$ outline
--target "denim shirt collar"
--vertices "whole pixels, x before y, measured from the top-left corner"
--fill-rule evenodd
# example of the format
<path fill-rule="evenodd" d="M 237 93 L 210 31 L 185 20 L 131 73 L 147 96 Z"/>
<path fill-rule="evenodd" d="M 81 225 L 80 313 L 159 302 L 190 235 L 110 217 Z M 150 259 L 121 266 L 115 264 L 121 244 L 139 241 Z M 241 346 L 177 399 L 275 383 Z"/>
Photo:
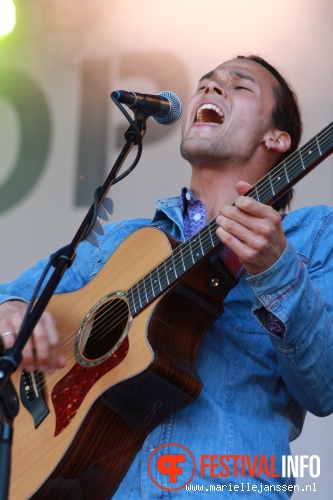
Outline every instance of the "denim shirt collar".
<path fill-rule="evenodd" d="M 171 220 L 175 223 L 181 233 L 181 239 L 187 239 L 201 228 L 206 222 L 206 208 L 203 202 L 195 197 L 192 191 L 186 187 L 183 187 L 181 191 L 180 196 L 171 198 L 161 199 L 157 201 L 155 214 L 150 223 L 154 225 L 162 221 L 165 223 L 166 219 Z"/>

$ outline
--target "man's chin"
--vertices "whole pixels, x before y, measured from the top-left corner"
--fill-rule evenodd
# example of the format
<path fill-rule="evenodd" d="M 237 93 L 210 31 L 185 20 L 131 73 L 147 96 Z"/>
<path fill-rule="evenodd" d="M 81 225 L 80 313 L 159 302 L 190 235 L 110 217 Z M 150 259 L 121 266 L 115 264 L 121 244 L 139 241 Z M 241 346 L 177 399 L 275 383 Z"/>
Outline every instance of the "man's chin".
<path fill-rule="evenodd" d="M 180 146 L 180 151 L 183 158 L 188 161 L 191 165 L 195 166 L 195 165 L 199 166 L 202 164 L 217 164 L 221 162 L 221 158 L 217 151 L 212 147 L 212 142 L 205 140 L 200 140 L 199 141 L 197 137 L 195 140 L 191 139 L 183 140 Z"/>

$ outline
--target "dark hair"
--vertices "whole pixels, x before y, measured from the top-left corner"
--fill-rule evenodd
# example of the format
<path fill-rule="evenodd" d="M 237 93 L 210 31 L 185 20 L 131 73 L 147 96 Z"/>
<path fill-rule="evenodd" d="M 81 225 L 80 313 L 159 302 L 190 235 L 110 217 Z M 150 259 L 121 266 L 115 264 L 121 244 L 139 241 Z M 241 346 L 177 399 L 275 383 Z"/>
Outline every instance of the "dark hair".
<path fill-rule="evenodd" d="M 291 139 L 291 145 L 288 151 L 281 154 L 278 159 L 275 165 L 281 162 L 297 149 L 302 135 L 302 126 L 301 115 L 296 94 L 287 82 L 277 70 L 260 56 L 252 55 L 248 56 L 238 56 L 238 58 L 248 59 L 257 63 L 265 68 L 275 77 L 279 84 L 275 89 L 275 107 L 273 110 L 272 116 L 274 123 L 279 129 L 288 133 Z M 286 208 L 290 204 L 293 194 L 292 188 L 272 205 L 278 210 Z"/>

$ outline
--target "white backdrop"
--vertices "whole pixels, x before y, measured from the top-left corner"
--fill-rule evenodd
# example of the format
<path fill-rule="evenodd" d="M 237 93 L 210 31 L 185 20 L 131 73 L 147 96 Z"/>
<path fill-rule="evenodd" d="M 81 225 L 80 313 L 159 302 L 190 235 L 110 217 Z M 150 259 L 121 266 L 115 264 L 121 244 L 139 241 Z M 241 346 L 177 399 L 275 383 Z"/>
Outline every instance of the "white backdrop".
<path fill-rule="evenodd" d="M 33 1 L 17 0 L 18 25 L 15 31 L 5 39 L 0 40 L 0 198 L 1 256 L 0 281 L 8 281 L 39 258 L 49 254 L 71 240 L 87 210 L 89 198 L 85 190 L 97 186 L 119 153 L 118 127 L 126 123 L 109 98 L 110 91 L 120 88 L 152 93 L 169 90 L 179 93 L 184 103 L 195 87 L 198 78 L 218 64 L 239 54 L 258 54 L 266 58 L 286 76 L 297 91 L 303 114 L 304 128 L 303 143 L 317 133 L 333 119 L 332 19 L 333 13 L 333 0 L 282 0 L 275 2 L 267 0 L 170 0 L 163 2 L 156 0 L 39 0 Z M 113 188 L 111 194 L 115 204 L 114 218 L 153 215 L 155 198 L 178 194 L 182 186 L 188 183 L 190 170 L 179 154 L 180 124 L 155 129 L 149 121 L 142 160 L 134 172 Z M 303 434 L 293 447 L 294 453 L 321 456 L 321 476 L 315 480 L 317 492 L 295 494 L 294 498 L 329 500 L 332 496 L 331 460 L 333 447 L 332 417 L 321 419 L 309 415 Z M 292 207 L 322 203 L 333 205 L 333 157 L 330 157 L 296 187 L 296 196 Z M 13 81 L 3 91 L 6 75 L 12 75 Z M 25 138 L 35 133 L 36 145 L 32 140 L 23 147 Z M 23 151 L 22 166 L 27 168 L 18 169 L 19 155 Z M 310 482 L 308 477 L 298 481 L 301 485 Z M 44 152 L 39 158 L 36 151 L 44 147 Z"/>

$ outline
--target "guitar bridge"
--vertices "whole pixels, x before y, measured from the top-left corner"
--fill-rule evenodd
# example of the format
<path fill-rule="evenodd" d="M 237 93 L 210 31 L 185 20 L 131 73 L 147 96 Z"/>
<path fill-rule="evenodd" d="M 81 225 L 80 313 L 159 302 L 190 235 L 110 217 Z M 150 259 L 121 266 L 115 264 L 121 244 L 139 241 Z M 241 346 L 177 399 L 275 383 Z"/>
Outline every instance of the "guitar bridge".
<path fill-rule="evenodd" d="M 44 395 L 44 382 L 42 373 L 36 370 L 29 372 L 23 370 L 21 375 L 20 384 L 20 396 L 22 404 L 32 416 L 35 428 L 37 428 L 48 414 L 49 410 L 46 403 Z"/>

